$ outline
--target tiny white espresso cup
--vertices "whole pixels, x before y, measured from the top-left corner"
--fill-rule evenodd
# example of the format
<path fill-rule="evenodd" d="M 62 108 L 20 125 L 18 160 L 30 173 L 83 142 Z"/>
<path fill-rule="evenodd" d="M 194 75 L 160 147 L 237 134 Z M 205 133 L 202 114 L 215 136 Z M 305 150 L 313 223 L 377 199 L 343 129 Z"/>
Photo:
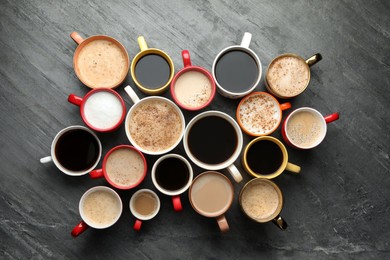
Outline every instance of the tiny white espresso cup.
<path fill-rule="evenodd" d="M 149 220 L 155 217 L 158 213 L 160 209 L 160 200 L 157 194 L 153 191 L 149 189 L 141 189 L 134 193 L 131 198 L 129 204 L 130 210 L 136 219 L 135 224 L 134 222 L 133 228 L 136 232 L 141 230 L 142 222 L 145 221 Z M 136 210 L 135 203 L 139 196 L 146 196 L 150 196 L 154 199 L 156 203 L 156 207 L 154 209 L 150 214 L 146 215 L 142 214 Z"/>

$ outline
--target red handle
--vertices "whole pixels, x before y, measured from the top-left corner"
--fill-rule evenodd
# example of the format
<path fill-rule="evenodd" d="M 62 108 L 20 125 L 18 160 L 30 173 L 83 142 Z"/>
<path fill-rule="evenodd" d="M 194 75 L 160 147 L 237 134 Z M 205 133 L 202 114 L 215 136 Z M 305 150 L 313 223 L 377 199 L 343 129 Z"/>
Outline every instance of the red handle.
<path fill-rule="evenodd" d="M 183 207 L 182 209 L 181 199 L 180 201 L 180 196 L 173 196 L 172 198 L 173 206 L 175 211 L 182 211 Z"/>
<path fill-rule="evenodd" d="M 182 56 L 184 68 L 185 67 L 193 66 L 192 65 L 190 58 L 190 55 L 188 50 L 183 50 L 182 52 Z"/>
<path fill-rule="evenodd" d="M 83 221 L 81 221 L 78 225 L 74 227 L 71 233 L 72 236 L 75 237 L 79 236 L 82 233 L 90 227 Z"/>
<path fill-rule="evenodd" d="M 77 32 L 72 32 L 70 35 L 70 36 L 77 44 L 81 44 L 84 40 Z"/>
<path fill-rule="evenodd" d="M 69 102 L 75 105 L 80 106 L 81 106 L 83 100 L 82 98 L 77 96 L 74 94 L 70 94 L 68 97 L 68 102 Z"/>
<path fill-rule="evenodd" d="M 142 223 L 142 221 L 137 219 L 134 224 L 133 229 L 136 231 L 140 231 Z"/>
<path fill-rule="evenodd" d="M 89 173 L 90 177 L 90 178 L 95 179 L 101 178 L 105 176 L 104 175 L 103 169 L 97 169 L 99 170 L 94 170 Z"/>
<path fill-rule="evenodd" d="M 337 112 L 332 114 L 331 114 L 324 117 L 325 121 L 327 124 L 330 123 L 339 119 L 339 113 Z"/>
<path fill-rule="evenodd" d="M 280 107 L 282 111 L 286 110 L 290 108 L 291 108 L 291 103 L 289 102 L 284 103 L 280 104 Z"/>

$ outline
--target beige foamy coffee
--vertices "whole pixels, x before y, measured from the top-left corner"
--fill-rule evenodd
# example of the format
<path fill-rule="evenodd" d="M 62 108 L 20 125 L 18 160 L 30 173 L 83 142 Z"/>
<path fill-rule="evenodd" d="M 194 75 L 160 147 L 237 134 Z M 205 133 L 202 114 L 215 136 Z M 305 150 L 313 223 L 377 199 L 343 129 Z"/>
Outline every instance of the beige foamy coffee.
<path fill-rule="evenodd" d="M 298 57 L 291 55 L 283 55 L 274 60 L 269 66 L 266 76 L 267 83 L 271 89 L 276 95 L 284 97 L 292 97 L 297 95 L 304 91 L 308 84 L 310 78 L 310 74 L 309 67 L 306 62 L 302 59 Z"/>
<path fill-rule="evenodd" d="M 174 87 L 174 91 L 176 99 L 184 106 L 191 108 L 196 108 L 202 106 L 207 103 L 210 99 L 212 94 L 212 85 L 209 78 L 201 72 L 197 71 L 188 71 L 180 75 L 176 81 Z"/>
<path fill-rule="evenodd" d="M 127 125 L 129 133 L 136 145 L 145 150 L 151 152 L 160 152 L 171 148 L 181 139 L 184 126 L 180 115 L 176 108 L 169 102 L 162 99 L 146 99 L 135 105 L 136 106 L 131 113 Z"/>
<path fill-rule="evenodd" d="M 153 214 L 157 209 L 158 207 L 158 203 L 154 195 L 148 192 L 142 192 L 138 194 L 137 194 L 135 198 L 134 197 L 133 207 L 135 211 L 139 214 L 143 216 L 149 216 Z"/>
<path fill-rule="evenodd" d="M 112 151 L 106 161 L 105 168 L 108 178 L 115 184 L 121 186 L 132 186 L 138 183 L 144 178 L 145 168 L 143 157 L 135 150 L 123 147 Z"/>
<path fill-rule="evenodd" d="M 94 88 L 107 88 L 117 84 L 127 73 L 127 57 L 121 48 L 111 41 L 101 39 L 92 41 L 85 45 L 81 50 L 78 56 L 77 63 L 80 76 L 86 85 L 90 86 L 94 86 Z"/>
<path fill-rule="evenodd" d="M 269 180 L 255 179 L 256 180 L 251 182 L 246 186 L 245 186 L 240 195 L 240 204 L 244 212 L 251 218 L 259 222 L 266 222 L 274 218 L 278 215 L 281 210 L 282 206 L 282 196 L 280 191 Z"/>

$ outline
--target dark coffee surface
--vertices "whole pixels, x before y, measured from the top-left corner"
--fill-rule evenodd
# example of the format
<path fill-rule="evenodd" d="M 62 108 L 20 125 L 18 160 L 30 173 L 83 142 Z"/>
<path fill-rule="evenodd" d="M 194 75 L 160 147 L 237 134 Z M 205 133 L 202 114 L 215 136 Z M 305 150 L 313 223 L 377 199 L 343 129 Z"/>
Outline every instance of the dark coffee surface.
<path fill-rule="evenodd" d="M 281 150 L 278 145 L 270 141 L 265 140 L 263 141 L 259 141 L 255 143 L 248 149 L 247 156 L 247 162 L 250 168 L 256 173 L 265 175 L 273 173 L 278 170 L 282 163 L 283 159 L 283 155 Z"/>
<path fill-rule="evenodd" d="M 158 184 L 165 189 L 171 191 L 175 191 L 180 189 L 184 187 L 188 183 L 189 179 L 189 171 L 187 165 L 181 160 L 176 158 L 171 157 L 165 159 L 159 163 L 156 169 L 156 179 Z"/>
<path fill-rule="evenodd" d="M 170 74 L 170 68 L 169 64 L 162 56 L 155 54 L 147 54 L 140 59 L 136 64 L 135 69 L 135 74 L 138 81 L 143 87 L 150 89 L 157 89 L 163 86 L 168 82 Z"/>

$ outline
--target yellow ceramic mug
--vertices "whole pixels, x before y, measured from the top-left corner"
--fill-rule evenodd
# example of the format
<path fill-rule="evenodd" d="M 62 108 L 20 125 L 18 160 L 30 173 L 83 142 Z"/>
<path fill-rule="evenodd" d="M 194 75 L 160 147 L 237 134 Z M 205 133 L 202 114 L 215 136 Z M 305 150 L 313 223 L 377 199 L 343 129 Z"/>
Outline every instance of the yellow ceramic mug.
<path fill-rule="evenodd" d="M 262 136 L 252 140 L 245 148 L 242 158 L 242 164 L 245 170 L 251 175 L 257 178 L 273 179 L 281 174 L 285 170 L 295 173 L 300 173 L 301 168 L 294 164 L 288 162 L 288 154 L 287 150 L 281 141 L 273 137 L 269 136 Z"/>
<path fill-rule="evenodd" d="M 139 36 L 138 39 L 138 43 L 141 51 L 136 55 L 132 61 L 131 66 L 131 75 L 133 80 L 139 89 L 146 94 L 151 95 L 157 95 L 163 93 L 168 87 L 173 78 L 174 74 L 174 64 L 172 60 L 168 55 L 168 54 L 161 50 L 153 48 L 148 48 L 147 44 L 143 36 Z"/>

